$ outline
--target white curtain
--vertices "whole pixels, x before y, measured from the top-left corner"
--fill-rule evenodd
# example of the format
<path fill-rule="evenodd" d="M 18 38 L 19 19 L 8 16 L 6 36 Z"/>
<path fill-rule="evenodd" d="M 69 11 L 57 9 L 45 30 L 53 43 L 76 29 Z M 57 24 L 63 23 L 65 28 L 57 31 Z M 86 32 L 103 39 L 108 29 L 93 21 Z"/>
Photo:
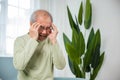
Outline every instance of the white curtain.
<path fill-rule="evenodd" d="M 13 47 L 14 41 L 16 38 L 17 37 L 24 34 L 28 32 L 29 26 L 29 19 L 31 14 L 34 10 L 38 9 L 40 5 L 40 1 L 38 0 L 0 0 L 0 56 L 13 56 Z"/>
<path fill-rule="evenodd" d="M 5 28 L 6 24 L 6 16 L 5 16 L 7 11 L 6 10 L 6 4 L 4 0 L 3 1 L 1 0 L 0 3 L 0 53 L 1 55 L 5 53 L 6 49 L 6 26 Z"/>

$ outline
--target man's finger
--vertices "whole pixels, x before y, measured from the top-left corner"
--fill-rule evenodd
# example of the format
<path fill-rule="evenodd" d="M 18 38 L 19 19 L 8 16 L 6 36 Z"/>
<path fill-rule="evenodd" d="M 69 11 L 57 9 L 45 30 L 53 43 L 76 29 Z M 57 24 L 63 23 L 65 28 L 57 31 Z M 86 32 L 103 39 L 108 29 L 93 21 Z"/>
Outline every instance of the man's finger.
<path fill-rule="evenodd" d="M 53 24 L 52 25 L 54 31 L 58 31 L 56 26 Z"/>
<path fill-rule="evenodd" d="M 36 28 L 37 32 L 38 31 L 41 25 L 42 24 L 38 24 Z"/>
<path fill-rule="evenodd" d="M 33 22 L 35 23 L 32 23 L 31 28 L 35 28 L 33 27 L 35 26 L 37 22 Z"/>
<path fill-rule="evenodd" d="M 34 29 L 38 29 L 36 28 L 39 27 L 39 23 L 37 23 L 34 25 Z"/>

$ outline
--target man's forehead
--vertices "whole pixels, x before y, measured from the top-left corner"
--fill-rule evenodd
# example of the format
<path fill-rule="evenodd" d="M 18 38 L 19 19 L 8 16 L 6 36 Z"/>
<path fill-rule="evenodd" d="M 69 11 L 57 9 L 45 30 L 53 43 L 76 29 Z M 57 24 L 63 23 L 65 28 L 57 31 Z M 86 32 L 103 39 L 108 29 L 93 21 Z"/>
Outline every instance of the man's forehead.
<path fill-rule="evenodd" d="M 51 18 L 49 14 L 47 12 L 41 11 L 35 14 L 39 15 L 35 17 L 38 17 L 36 19 L 40 20 L 44 20 L 45 22 L 45 20 L 51 22 Z"/>
<path fill-rule="evenodd" d="M 50 17 L 49 13 L 45 11 L 39 11 L 35 13 L 38 14 L 36 15 L 43 17 Z"/>
<path fill-rule="evenodd" d="M 46 17 L 41 16 L 37 17 L 37 22 L 44 23 L 52 23 L 52 22 L 50 17 Z"/>

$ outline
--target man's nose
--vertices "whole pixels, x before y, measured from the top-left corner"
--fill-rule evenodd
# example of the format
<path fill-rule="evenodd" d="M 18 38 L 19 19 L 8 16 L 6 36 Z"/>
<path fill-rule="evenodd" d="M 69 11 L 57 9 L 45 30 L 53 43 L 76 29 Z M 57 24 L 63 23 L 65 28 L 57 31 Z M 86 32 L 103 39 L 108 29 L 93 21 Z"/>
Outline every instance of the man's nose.
<path fill-rule="evenodd" d="M 46 34 L 46 30 L 45 29 L 41 32 L 44 34 Z"/>

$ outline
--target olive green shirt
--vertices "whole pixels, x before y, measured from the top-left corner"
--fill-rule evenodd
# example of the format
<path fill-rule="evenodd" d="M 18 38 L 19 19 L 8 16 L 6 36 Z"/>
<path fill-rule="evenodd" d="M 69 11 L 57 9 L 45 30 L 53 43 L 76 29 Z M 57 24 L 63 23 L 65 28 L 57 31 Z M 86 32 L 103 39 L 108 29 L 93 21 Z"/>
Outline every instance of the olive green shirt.
<path fill-rule="evenodd" d="M 18 80 L 53 80 L 53 69 L 54 65 L 57 69 L 62 69 L 64 68 L 66 63 L 65 60 L 65 59 L 61 50 L 58 44 L 59 43 L 54 44 L 54 45 L 50 42 L 48 38 L 47 38 L 43 41 L 37 41 L 31 38 L 30 37 L 27 33 L 26 35 L 21 36 L 17 38 L 16 39 L 14 45 L 14 53 L 13 62 L 15 67 L 18 71 Z"/>

